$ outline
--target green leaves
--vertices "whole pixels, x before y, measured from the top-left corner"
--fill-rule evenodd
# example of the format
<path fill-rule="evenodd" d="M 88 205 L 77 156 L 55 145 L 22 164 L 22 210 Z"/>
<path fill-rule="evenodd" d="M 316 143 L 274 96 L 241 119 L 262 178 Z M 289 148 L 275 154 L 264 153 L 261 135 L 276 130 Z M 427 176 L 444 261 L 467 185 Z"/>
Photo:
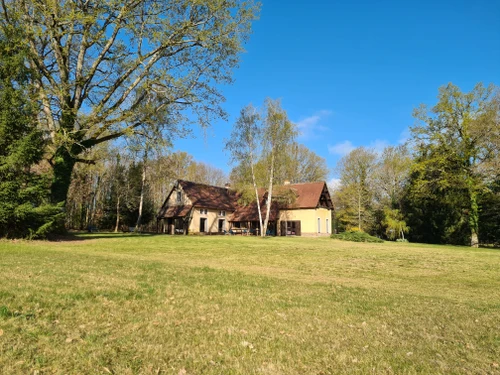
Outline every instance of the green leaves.
<path fill-rule="evenodd" d="M 479 228 L 479 212 L 478 197 L 486 187 L 489 177 L 484 173 L 499 155 L 498 126 L 499 111 L 497 87 L 491 86 L 486 87 L 479 82 L 471 92 L 463 93 L 457 86 L 450 84 L 439 89 L 438 102 L 430 111 L 424 105 L 413 113 L 419 122 L 411 130 L 417 155 L 413 166 L 412 193 L 420 199 L 433 199 L 459 202 L 456 222 L 448 226 L 450 228 L 468 225 L 470 233 L 470 243 L 477 247 Z"/>

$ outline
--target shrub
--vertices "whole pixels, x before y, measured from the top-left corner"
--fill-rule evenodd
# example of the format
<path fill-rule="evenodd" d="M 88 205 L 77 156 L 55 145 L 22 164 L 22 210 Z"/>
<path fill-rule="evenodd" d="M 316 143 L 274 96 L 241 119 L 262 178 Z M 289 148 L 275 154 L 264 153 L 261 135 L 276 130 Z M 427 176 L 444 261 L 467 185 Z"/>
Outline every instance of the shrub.
<path fill-rule="evenodd" d="M 360 231 L 347 231 L 342 233 L 336 234 L 332 234 L 330 238 L 337 239 L 346 241 L 361 242 L 380 243 L 385 242 L 379 238 L 375 237 L 372 236 L 364 232 Z"/>

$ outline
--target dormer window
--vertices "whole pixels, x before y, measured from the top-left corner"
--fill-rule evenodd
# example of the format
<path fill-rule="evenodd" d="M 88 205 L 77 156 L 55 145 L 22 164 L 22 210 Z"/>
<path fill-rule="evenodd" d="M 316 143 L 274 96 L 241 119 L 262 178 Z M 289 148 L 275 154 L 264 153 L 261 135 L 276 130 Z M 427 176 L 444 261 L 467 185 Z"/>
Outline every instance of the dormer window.
<path fill-rule="evenodd" d="M 182 202 L 182 193 L 183 192 L 179 191 L 177 193 L 177 201 L 178 203 Z"/>

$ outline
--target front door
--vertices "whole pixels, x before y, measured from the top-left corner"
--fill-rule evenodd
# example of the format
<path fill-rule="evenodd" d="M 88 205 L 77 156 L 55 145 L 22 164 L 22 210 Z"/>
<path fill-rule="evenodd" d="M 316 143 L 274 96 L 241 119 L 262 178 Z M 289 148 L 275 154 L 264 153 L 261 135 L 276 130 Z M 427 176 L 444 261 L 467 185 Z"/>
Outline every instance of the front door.
<path fill-rule="evenodd" d="M 223 232 L 225 228 L 225 219 L 219 219 L 218 224 L 218 232 Z"/>
<path fill-rule="evenodd" d="M 206 224 L 207 218 L 200 218 L 200 232 L 206 232 Z"/>

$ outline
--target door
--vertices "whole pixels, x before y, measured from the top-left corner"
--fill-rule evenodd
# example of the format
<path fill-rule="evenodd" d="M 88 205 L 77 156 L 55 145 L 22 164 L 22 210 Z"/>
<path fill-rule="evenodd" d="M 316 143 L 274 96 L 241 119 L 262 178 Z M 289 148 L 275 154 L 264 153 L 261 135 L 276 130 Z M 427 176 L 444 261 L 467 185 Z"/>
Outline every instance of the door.
<path fill-rule="evenodd" d="M 287 224 L 285 221 L 281 221 L 280 224 L 280 235 L 282 236 L 286 236 Z"/>
<path fill-rule="evenodd" d="M 200 232 L 206 232 L 206 224 L 207 218 L 200 218 Z"/>
<path fill-rule="evenodd" d="M 218 224 L 218 232 L 223 232 L 225 228 L 225 220 L 223 219 L 219 219 Z"/>

